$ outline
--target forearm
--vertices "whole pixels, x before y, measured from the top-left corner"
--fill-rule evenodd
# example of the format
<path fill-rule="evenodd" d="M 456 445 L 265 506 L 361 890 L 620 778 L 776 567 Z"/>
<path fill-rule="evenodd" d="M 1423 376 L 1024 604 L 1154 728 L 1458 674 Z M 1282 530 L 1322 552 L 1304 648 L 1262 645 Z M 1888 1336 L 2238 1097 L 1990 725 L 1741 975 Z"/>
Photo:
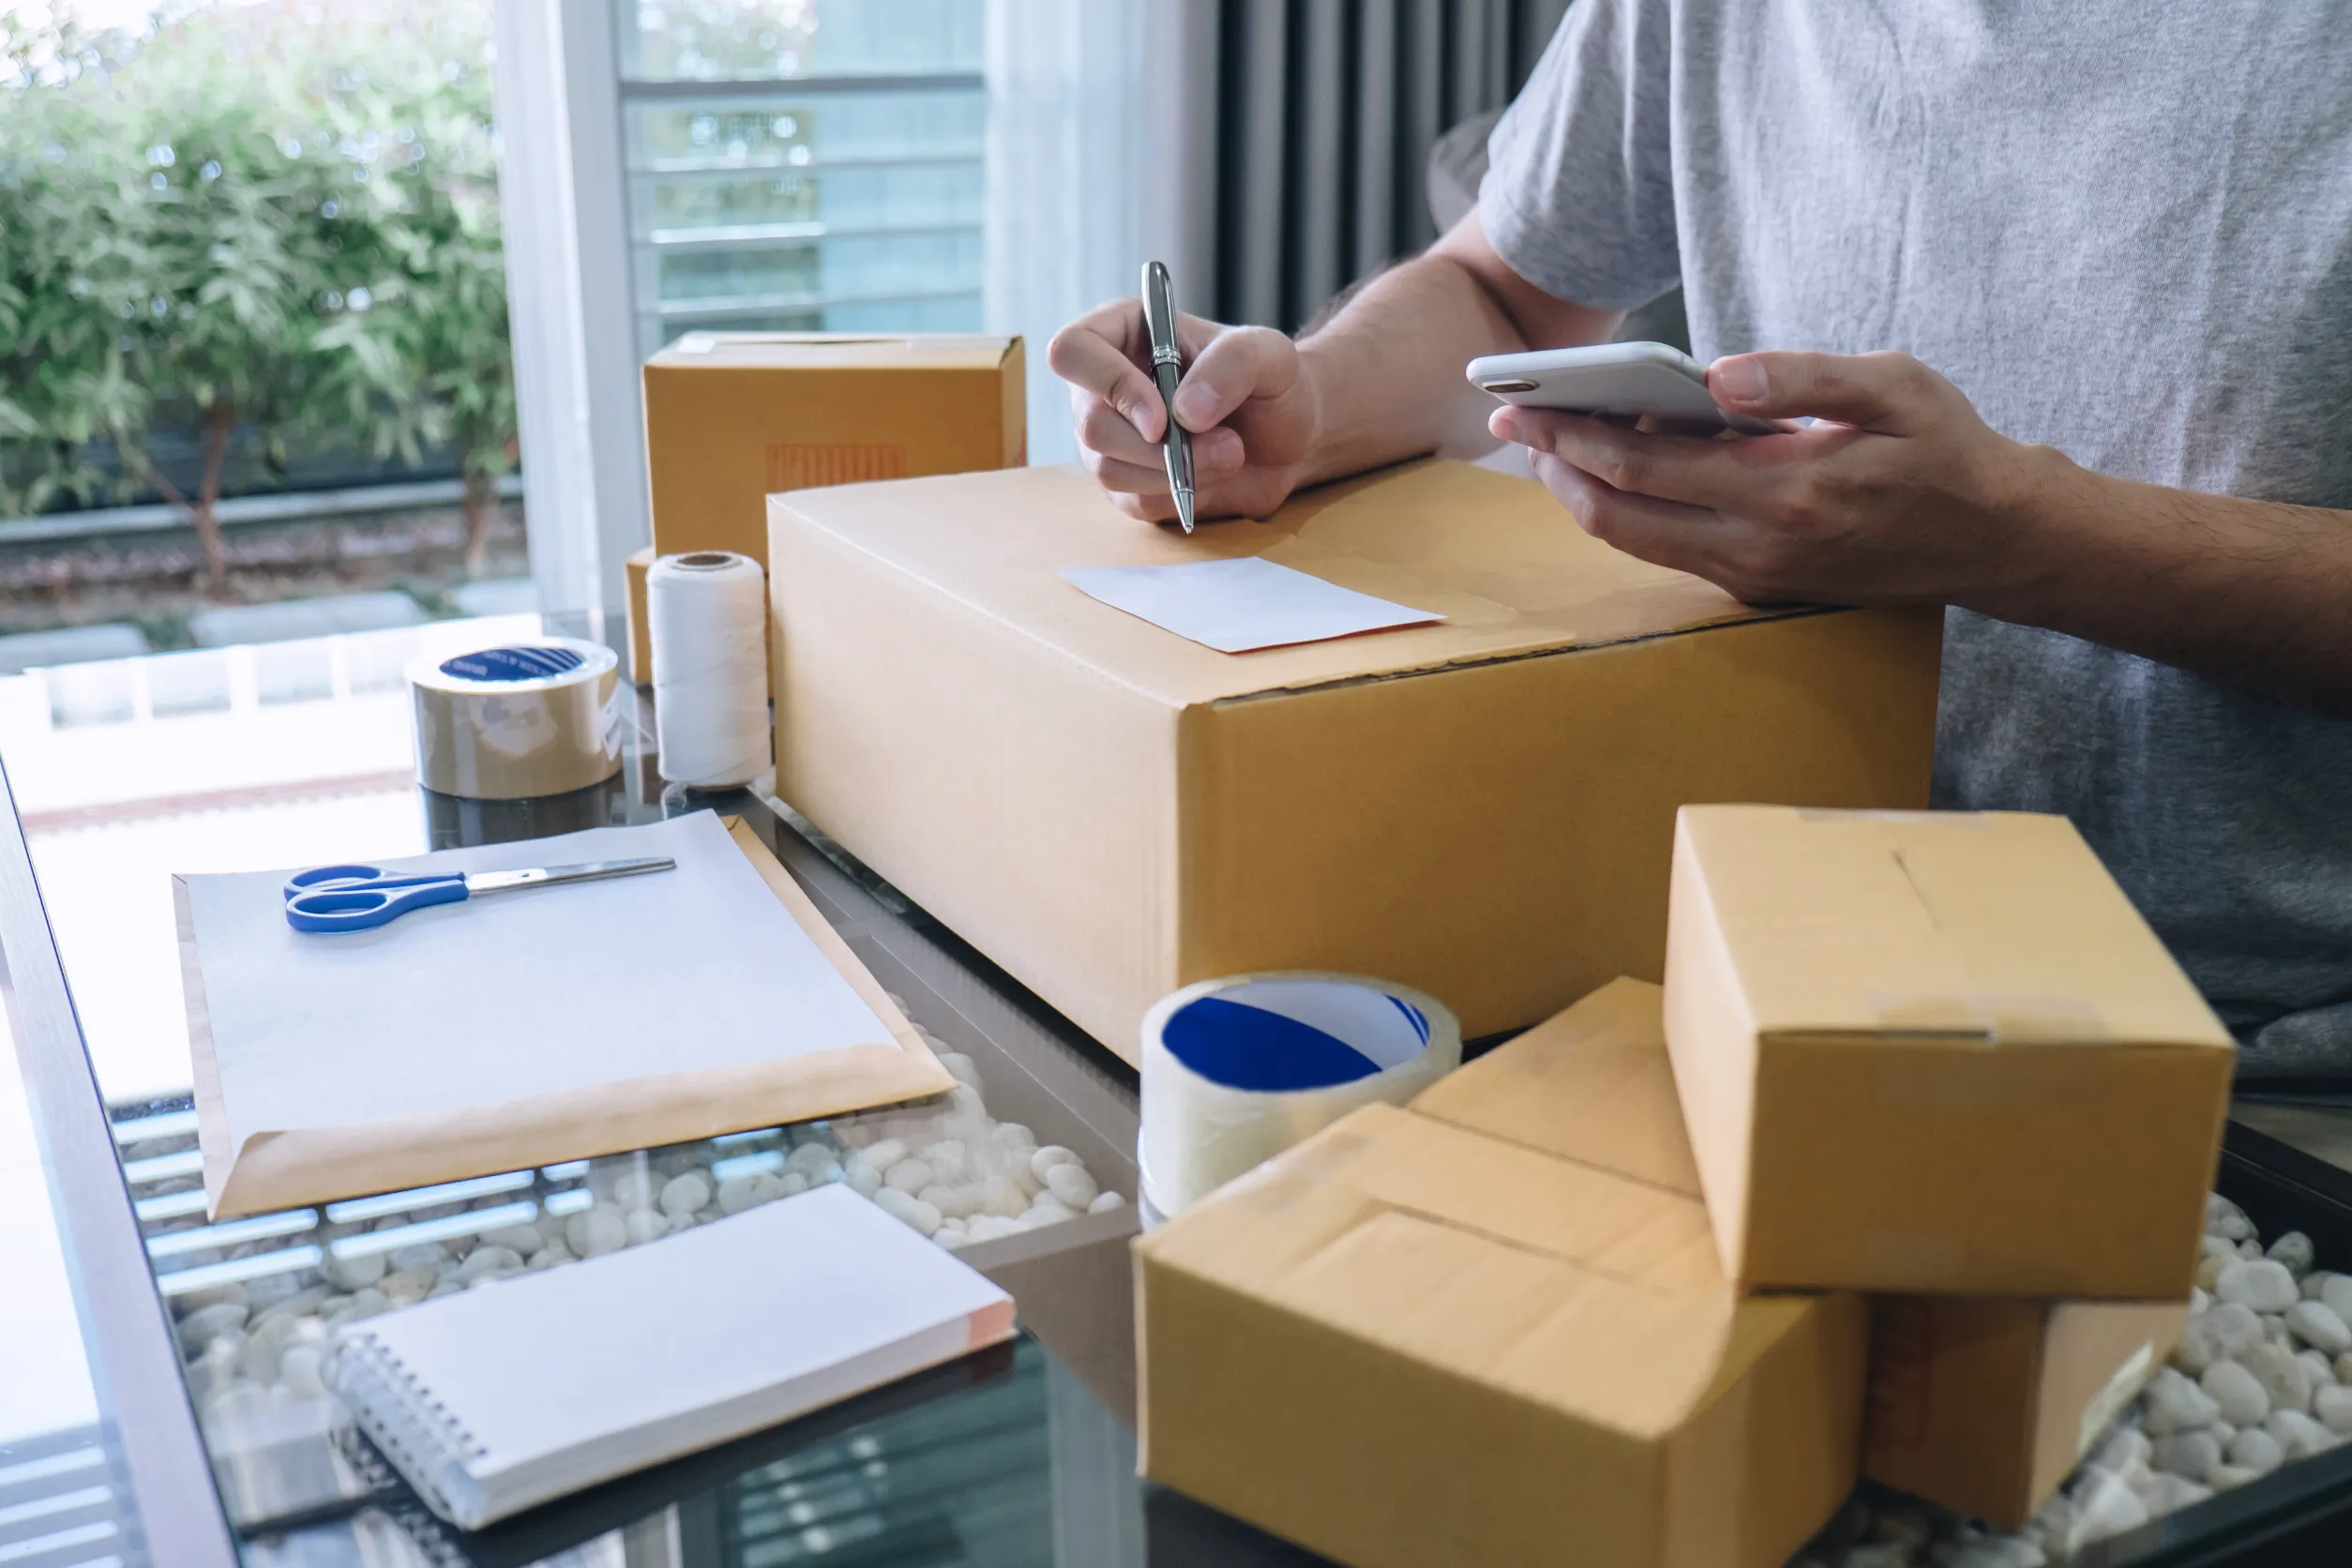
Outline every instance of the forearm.
<path fill-rule="evenodd" d="M 1485 423 L 1493 400 L 1467 384 L 1462 371 L 1477 355 L 1606 341 L 1622 317 L 1551 299 L 1511 273 L 1486 245 L 1474 214 L 1429 251 L 1377 277 L 1300 344 L 1301 365 L 1315 384 L 1319 420 L 1302 482 L 1313 483 L 1431 452 L 1473 458 L 1495 447 Z"/>
<path fill-rule="evenodd" d="M 2019 503 L 2026 536 L 2044 543 L 2021 551 L 2025 567 L 1968 605 L 2004 619 L 2050 627 L 2245 687 L 2352 716 L 2352 512 L 2209 495 L 2090 474 L 2047 450 L 2035 453 L 2025 498 Z"/>

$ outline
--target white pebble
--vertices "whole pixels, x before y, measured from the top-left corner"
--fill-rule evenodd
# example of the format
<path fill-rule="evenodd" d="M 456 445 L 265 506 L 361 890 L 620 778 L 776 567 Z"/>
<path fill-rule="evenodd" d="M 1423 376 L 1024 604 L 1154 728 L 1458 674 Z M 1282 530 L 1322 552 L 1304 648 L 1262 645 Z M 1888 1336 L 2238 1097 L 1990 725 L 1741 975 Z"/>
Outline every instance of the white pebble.
<path fill-rule="evenodd" d="M 895 1163 L 884 1171 L 884 1184 L 911 1197 L 935 1183 L 931 1167 L 924 1160 L 910 1157 Z"/>
<path fill-rule="evenodd" d="M 376 1289 L 393 1305 L 405 1305 L 422 1299 L 438 1284 L 439 1267 L 427 1265 L 388 1274 L 380 1280 Z"/>
<path fill-rule="evenodd" d="M 924 1189 L 916 1195 L 921 1200 L 930 1203 L 947 1218 L 957 1220 L 967 1217 L 978 1208 L 984 1189 L 976 1185 L 956 1185 L 935 1184 Z"/>
<path fill-rule="evenodd" d="M 1038 1198 L 1020 1217 L 1018 1223 L 1024 1229 L 1034 1229 L 1044 1225 L 1057 1223 L 1076 1217 L 1076 1212 L 1048 1196 Z"/>
<path fill-rule="evenodd" d="M 2284 1324 L 2298 1339 L 2329 1355 L 2340 1354 L 2352 1349 L 2352 1328 L 2322 1301 L 2304 1300 L 2295 1303 L 2284 1311 Z"/>
<path fill-rule="evenodd" d="M 911 1152 L 906 1143 L 896 1138 L 885 1138 L 870 1145 L 860 1151 L 856 1157 L 875 1170 L 878 1174 L 885 1172 L 893 1166 L 908 1157 Z"/>
<path fill-rule="evenodd" d="M 2239 1260 L 2222 1268 L 2213 1290 L 2222 1300 L 2244 1304 L 2258 1313 L 2281 1313 L 2302 1299 L 2295 1278 L 2284 1264 L 2266 1259 L 2258 1261 Z"/>
<path fill-rule="evenodd" d="M 667 1233 L 670 1225 L 667 1217 L 659 1212 L 644 1209 L 629 1212 L 624 1224 L 629 1244 L 642 1244 L 656 1239 Z"/>
<path fill-rule="evenodd" d="M 812 1184 L 811 1179 L 799 1171 L 788 1170 L 775 1177 L 776 1197 L 782 1198 L 795 1196 L 809 1189 Z"/>
<path fill-rule="evenodd" d="M 2318 1350 L 2307 1348 L 2297 1352 L 2297 1360 L 2310 1371 L 2312 1376 L 2311 1385 L 2315 1395 L 2321 1388 L 2331 1385 L 2337 1381 L 2333 1363 L 2328 1355 Z"/>
<path fill-rule="evenodd" d="M 882 1176 L 861 1159 L 852 1160 L 846 1168 L 845 1183 L 862 1197 L 872 1199 L 882 1185 Z"/>
<path fill-rule="evenodd" d="M 1099 1193 L 1098 1184 L 1082 1165 L 1071 1163 L 1050 1167 L 1044 1175 L 1046 1185 L 1052 1196 L 1073 1211 L 1083 1211 Z"/>
<path fill-rule="evenodd" d="M 625 1210 L 638 1210 L 652 1207 L 656 1188 L 650 1171 L 631 1168 L 619 1175 L 611 1184 L 611 1199 Z"/>
<path fill-rule="evenodd" d="M 2241 1430 L 2229 1442 L 2226 1455 L 2228 1464 L 2261 1475 L 2276 1469 L 2285 1459 L 2281 1444 L 2265 1429 L 2254 1427 Z"/>
<path fill-rule="evenodd" d="M 2258 1238 L 2250 1238 L 2237 1243 L 2239 1257 L 2243 1259 L 2256 1261 L 2265 1260 L 2266 1257 Z"/>
<path fill-rule="evenodd" d="M 2233 1260 L 2239 1256 L 2235 1242 L 2225 1237 L 2209 1233 L 2200 1238 L 2200 1258 L 2219 1257 L 2226 1260 Z"/>
<path fill-rule="evenodd" d="M 812 1180 L 829 1166 L 839 1163 L 838 1153 L 829 1142 L 818 1140 L 798 1144 L 785 1161 L 784 1170 L 798 1172 Z"/>
<path fill-rule="evenodd" d="M 899 1187 L 885 1187 L 877 1194 L 875 1200 L 879 1207 L 927 1237 L 935 1233 L 941 1226 L 942 1217 L 935 1207 L 912 1196 Z"/>
<path fill-rule="evenodd" d="M 2254 1233 L 2251 1221 L 2238 1205 L 2218 1194 L 2209 1194 L 2205 1229 L 2207 1232 L 2223 1236 L 2234 1242 L 2249 1238 Z"/>
<path fill-rule="evenodd" d="M 951 1185 L 963 1182 L 970 1168 L 969 1152 L 965 1143 L 958 1139 L 948 1138 L 937 1141 L 922 1149 L 920 1156 L 923 1162 L 930 1168 L 935 1184 Z"/>
<path fill-rule="evenodd" d="M 2239 1363 L 2257 1380 L 2269 1395 L 2273 1409 L 2290 1409 L 2309 1413 L 2313 1390 L 2310 1372 L 2287 1347 L 2267 1341 L 2247 1350 Z"/>
<path fill-rule="evenodd" d="M 1014 1219 L 989 1213 L 984 1213 L 971 1216 L 966 1225 L 966 1233 L 969 1240 L 974 1244 L 1000 1239 L 1018 1232 L 1019 1227 Z"/>
<path fill-rule="evenodd" d="M 963 1085 L 977 1092 L 981 1086 L 977 1067 L 972 1057 L 961 1052 L 946 1051 L 936 1053 L 941 1065 Z"/>
<path fill-rule="evenodd" d="M 716 1201 L 723 1214 L 732 1215 L 754 1206 L 761 1200 L 758 1175 L 732 1176 L 719 1183 L 716 1194 Z"/>
<path fill-rule="evenodd" d="M 324 1350 L 318 1345 L 299 1344 L 288 1348 L 279 1361 L 279 1379 L 292 1394 L 304 1398 L 323 1398 L 327 1393 L 321 1376 Z"/>
<path fill-rule="evenodd" d="M 566 1245 L 559 1241 L 550 1244 L 531 1257 L 526 1263 L 527 1272 L 543 1272 L 548 1269 L 573 1260 Z"/>
<path fill-rule="evenodd" d="M 438 1266 L 449 1260 L 449 1254 L 446 1248 L 436 1243 L 420 1243 L 395 1248 L 386 1255 L 389 1269 L 396 1271 L 423 1266 Z"/>
<path fill-rule="evenodd" d="M 353 1291 L 374 1285 L 390 1270 L 388 1260 L 382 1252 L 351 1256 L 335 1256 L 330 1258 L 324 1271 L 327 1277 L 343 1289 Z"/>
<path fill-rule="evenodd" d="M 2223 1361 L 2211 1364 L 2200 1379 L 2200 1387 L 2215 1403 L 2223 1419 L 2241 1427 L 2260 1424 L 2269 1412 L 2270 1401 L 2267 1392 L 2252 1372 L 2235 1362 Z"/>
<path fill-rule="evenodd" d="M 611 1203 L 597 1203 L 568 1217 L 565 1234 L 566 1244 L 575 1257 L 588 1259 L 617 1251 L 627 1244 L 629 1238 L 628 1226 L 620 1210 Z"/>
<path fill-rule="evenodd" d="M 2226 1463 L 2215 1467 L 2208 1475 L 2208 1485 L 2217 1491 L 2229 1490 L 2260 1478 L 2261 1472 Z"/>
<path fill-rule="evenodd" d="M 2133 1487 L 2153 1516 L 2160 1516 L 2208 1500 L 2213 1495 L 2211 1489 L 2196 1481 L 2178 1474 L 2161 1473 L 2149 1476 L 2145 1484 Z"/>
<path fill-rule="evenodd" d="M 2146 1505 L 2124 1480 L 2096 1467 L 2084 1467 L 2085 1481 L 2075 1500 L 2076 1515 L 2071 1536 L 2076 1544 L 2087 1544 L 2138 1528 L 2148 1520 Z"/>
<path fill-rule="evenodd" d="M 713 1184 L 701 1170 L 691 1170 L 671 1178 L 662 1188 L 659 1198 L 659 1206 L 664 1213 L 673 1216 L 690 1215 L 708 1205 L 714 1195 Z"/>
<path fill-rule="evenodd" d="M 981 1210 L 988 1214 L 1008 1220 L 1016 1219 L 1029 1208 L 1031 1195 L 1011 1179 L 1000 1176 L 992 1179 L 986 1184 L 980 1203 Z"/>
<path fill-rule="evenodd" d="M 2201 1292 L 2210 1292 L 2217 1288 L 2221 1273 L 2235 1260 L 2231 1254 L 2203 1257 L 2198 1260 L 2194 1276 L 2193 1289 Z"/>
<path fill-rule="evenodd" d="M 2288 1231 L 2276 1239 L 2267 1250 L 2266 1256 L 2286 1267 L 2299 1281 L 2312 1268 L 2315 1256 L 2315 1245 L 2308 1235 L 2299 1231 Z"/>
<path fill-rule="evenodd" d="M 2196 1384 L 2172 1367 L 2161 1368 L 2148 1382 L 2143 1396 L 2146 1409 L 2145 1428 L 2152 1438 L 2209 1426 L 2219 1418 L 2219 1405 Z"/>
<path fill-rule="evenodd" d="M 192 1356 L 200 1353 L 212 1339 L 243 1328 L 249 1317 L 249 1308 L 240 1303 L 220 1303 L 200 1308 L 182 1319 L 177 1328 L 184 1353 Z"/>
<path fill-rule="evenodd" d="M 523 1266 L 523 1258 L 514 1250 L 502 1246 L 484 1245 L 475 1247 L 455 1272 L 454 1277 L 464 1283 L 470 1283 L 490 1273 L 520 1271 Z"/>
<path fill-rule="evenodd" d="M 2348 1324 L 2352 1324 L 2352 1274 L 2331 1274 L 2324 1277 L 2316 1298 Z"/>
<path fill-rule="evenodd" d="M 1047 1145 L 1034 1150 L 1029 1156 L 1030 1167 L 1033 1174 L 1042 1182 L 1052 1168 L 1061 1165 L 1083 1165 L 1078 1156 L 1067 1148 L 1057 1145 Z"/>
<path fill-rule="evenodd" d="M 2332 1385 L 2318 1390 L 2314 1398 L 2313 1414 L 2329 1429 L 2340 1436 L 2352 1436 L 2352 1387 Z"/>
<path fill-rule="evenodd" d="M 1123 1207 L 1125 1201 L 1123 1196 L 1115 1190 L 1107 1190 L 1100 1193 L 1086 1208 L 1089 1214 L 1101 1214 Z"/>
<path fill-rule="evenodd" d="M 2285 1458 L 2290 1460 L 2307 1457 L 2335 1446 L 2339 1439 L 2329 1428 L 2311 1416 L 2293 1410 L 2280 1410 L 2272 1414 L 2264 1427 L 2279 1445 Z"/>
<path fill-rule="evenodd" d="M 1033 1151 L 1037 1146 L 1033 1132 L 1026 1125 L 1018 1123 L 1006 1122 L 998 1123 L 991 1136 L 1001 1146 Z"/>
<path fill-rule="evenodd" d="M 2151 1462 L 2155 1469 L 2201 1482 L 2210 1469 L 2222 1461 L 2223 1444 L 2209 1428 L 2171 1433 L 2155 1440 Z"/>

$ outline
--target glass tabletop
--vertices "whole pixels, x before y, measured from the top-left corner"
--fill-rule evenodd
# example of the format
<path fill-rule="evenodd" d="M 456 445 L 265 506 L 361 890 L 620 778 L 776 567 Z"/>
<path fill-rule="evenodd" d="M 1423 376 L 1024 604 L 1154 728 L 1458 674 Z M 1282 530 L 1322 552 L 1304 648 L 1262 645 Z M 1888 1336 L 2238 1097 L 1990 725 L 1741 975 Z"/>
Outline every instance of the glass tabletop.
<path fill-rule="evenodd" d="M 1302 1564 L 1321 1560 L 1137 1477 L 1131 1274 L 1136 1091 L 1133 1072 L 763 793 L 690 796 L 660 781 L 642 702 L 619 776 L 576 795 L 505 804 L 428 795 L 413 783 L 406 659 L 539 630 L 535 616 L 206 653 L 0 679 L 0 746 L 14 810 L 0 817 L 0 950 L 10 1027 L 0 1058 L 0 1564 L 8 1568 L 782 1568 L 793 1564 Z M 616 1247 L 661 1244 L 666 1234 L 850 1173 L 881 1111 L 207 1222 L 168 872 L 255 870 L 536 837 L 706 808 L 746 821 L 997 1121 L 1077 1151 L 1106 1197 L 1104 1210 L 968 1241 L 961 1255 L 1017 1297 L 1020 1338 L 776 1429 L 594 1489 L 470 1535 L 437 1520 L 360 1437 L 319 1377 L 324 1346 L 339 1324 Z M 2118 1561 L 2204 1564 L 2298 1485 L 2322 1503 L 2352 1475 L 2313 1460 L 2311 1476 L 2238 1494 L 2164 1528 Z M 2352 1164 L 2352 1111 L 2304 1105 L 2241 1108 L 2241 1118 L 2324 1160 Z M 2352 1199 L 2338 1241 L 2297 1210 L 2281 1218 L 2352 1246 Z M 2280 1178 L 2300 1202 L 2330 1177 Z"/>
<path fill-rule="evenodd" d="M 574 795 L 511 803 L 459 801 L 417 790 L 408 773 L 408 701 L 392 675 L 412 653 L 535 630 L 500 621 L 393 633 L 434 647 L 378 648 L 387 634 L 321 641 L 334 676 L 282 702 L 238 699 L 239 670 L 299 663 L 303 649 L 230 650 L 224 702 L 174 709 L 154 699 L 185 671 L 82 670 L 37 693 L 0 686 L 0 751 L 87 1051 L 80 1090 L 108 1146 L 114 1202 L 127 1201 L 143 1292 L 113 1286 L 113 1304 L 161 1349 L 145 1381 L 195 1437 L 231 1550 L 247 1564 L 990 1564 L 1315 1560 L 1136 1478 L 1128 1239 L 1134 1232 L 1134 1075 L 762 795 L 691 796 L 659 780 L 643 704 L 618 776 Z M 867 1135 L 852 1116 L 208 1223 L 167 873 L 261 869 L 549 836 L 707 807 L 748 822 L 995 1119 L 1078 1151 L 1102 1189 L 1101 1211 L 965 1245 L 966 1259 L 1015 1294 L 1024 1327 L 1018 1341 L 765 1433 L 467 1535 L 433 1517 L 357 1434 L 319 1377 L 324 1346 L 338 1324 L 701 1223 L 844 1173 Z M 30 1094 L 0 1085 L 0 1239 L 12 1264 L 8 1395 L 0 1422 L 0 1561 L 35 1568 L 185 1560 L 192 1526 L 136 1516 L 118 1430 L 141 1419 L 82 1341 L 93 1292 L 57 1195 L 72 1183 L 40 1157 Z M 85 702 L 112 677 L 133 700 Z"/>

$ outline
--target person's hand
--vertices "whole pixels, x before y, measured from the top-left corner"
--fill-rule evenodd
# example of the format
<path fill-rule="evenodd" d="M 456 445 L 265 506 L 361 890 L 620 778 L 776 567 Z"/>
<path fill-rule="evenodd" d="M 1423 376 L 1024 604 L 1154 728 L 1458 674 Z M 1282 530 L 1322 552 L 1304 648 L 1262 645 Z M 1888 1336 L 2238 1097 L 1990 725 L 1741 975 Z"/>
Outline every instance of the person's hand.
<path fill-rule="evenodd" d="M 1176 329 L 1185 366 L 1174 401 L 1178 423 L 1192 433 L 1196 506 L 1199 517 L 1264 517 L 1278 507 L 1297 484 L 1318 424 L 1314 387 L 1291 339 L 1267 327 L 1229 327 L 1180 313 Z M 1149 335 L 1139 300 L 1129 298 L 1105 304 L 1063 327 L 1048 347 L 1048 364 L 1070 384 L 1075 425 L 1083 462 L 1121 509 L 1139 520 L 1167 521 L 1177 516 L 1161 447 L 1166 410 L 1152 373 Z"/>
<path fill-rule="evenodd" d="M 2022 587 L 2039 566 L 2026 499 L 2035 487 L 2073 469 L 2048 448 L 2028 446 L 1994 432 L 1952 384 L 1907 354 L 1882 353 L 1856 356 L 1768 352 L 1720 358 L 1709 369 L 1709 388 L 1724 410 L 1776 421 L 1812 415 L 1821 422 L 1780 434 L 1726 440 L 1642 432 L 1587 417 L 1508 405 L 1490 417 L 1491 433 L 1530 448 L 1532 469 L 1589 533 L 1639 558 L 1699 575 L 1748 603 L 1803 602 L 1859 604 L 1987 600 Z"/>

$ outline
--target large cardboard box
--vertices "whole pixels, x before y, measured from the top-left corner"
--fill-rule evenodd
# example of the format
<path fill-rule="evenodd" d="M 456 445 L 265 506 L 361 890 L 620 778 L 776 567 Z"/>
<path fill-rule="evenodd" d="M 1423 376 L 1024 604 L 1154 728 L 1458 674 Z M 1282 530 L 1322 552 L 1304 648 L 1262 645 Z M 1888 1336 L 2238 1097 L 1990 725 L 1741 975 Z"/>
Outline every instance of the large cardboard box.
<path fill-rule="evenodd" d="M 642 372 L 654 547 L 658 554 L 727 549 L 767 563 L 766 494 L 802 488 L 1018 466 L 1026 461 L 1024 352 L 1021 338 L 991 335 L 867 336 L 805 333 L 691 333 L 652 356 Z"/>
<path fill-rule="evenodd" d="M 1931 753 L 1940 623 L 1934 611 L 1801 611 L 1749 610 L 1699 580 L 1636 561 L 1586 536 L 1540 485 L 1456 462 L 1423 462 L 1300 495 L 1269 520 L 1210 523 L 1193 536 L 1125 520 L 1079 472 L 1046 469 L 798 492 L 771 499 L 778 792 L 818 825 L 1089 1032 L 1133 1062 L 1144 1012 L 1160 997 L 1198 979 L 1271 968 L 1375 973 L 1422 988 L 1455 1008 L 1470 1037 L 1538 1021 L 1614 975 L 1661 976 L 1673 810 L 1681 801 L 1732 798 L 1846 806 L 1923 805 Z M 1446 624 L 1235 656 L 1212 651 L 1090 598 L 1057 576 L 1063 567 L 1202 561 L 1253 555 L 1449 616 Z"/>
<path fill-rule="evenodd" d="M 1410 1109 L 1364 1108 L 1137 1243 L 1140 1459 L 1145 1475 L 1356 1568 L 1579 1561 L 1626 1568 L 1778 1568 L 1839 1505 L 1856 1479 L 1868 1332 L 1865 1303 L 1854 1294 L 1737 1298 L 1718 1269 L 1675 1108 L 1654 986 L 1621 980 L 1424 1093 Z"/>
<path fill-rule="evenodd" d="M 2005 813 L 1848 813 L 1761 807 L 1694 806 L 1680 813 L 1666 972 L 1666 1029 L 1681 1096 L 1727 1274 L 1745 1286 L 2168 1300 L 2187 1297 L 2235 1060 L 2231 1038 L 2073 827 L 2063 818 Z"/>
<path fill-rule="evenodd" d="M 1885 1296 L 1875 1299 L 1863 1472 L 1872 1479 L 2008 1530 L 2021 1527 L 2056 1489 L 2179 1342 L 2187 1314 L 2187 1302 L 2113 1303 L 2003 1297 Z"/>

